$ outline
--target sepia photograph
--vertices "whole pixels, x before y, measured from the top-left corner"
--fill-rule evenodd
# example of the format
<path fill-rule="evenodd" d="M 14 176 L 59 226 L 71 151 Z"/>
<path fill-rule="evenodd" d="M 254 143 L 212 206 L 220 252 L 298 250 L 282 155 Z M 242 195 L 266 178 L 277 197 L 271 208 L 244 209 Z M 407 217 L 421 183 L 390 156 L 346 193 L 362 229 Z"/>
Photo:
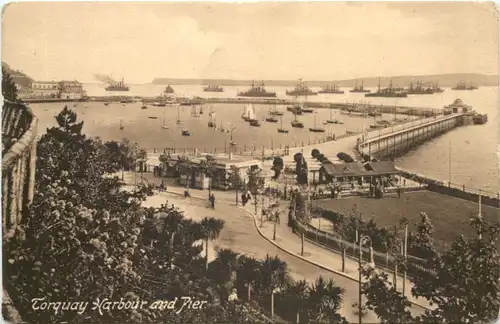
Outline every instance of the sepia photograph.
<path fill-rule="evenodd" d="M 3 5 L 1 36 L 2 86 L 2 317 L 6 323 L 62 324 L 187 323 L 270 323 L 490 324 L 500 317 L 500 204 L 499 27 L 498 6 L 493 2 L 119 2 L 12 2 Z"/>

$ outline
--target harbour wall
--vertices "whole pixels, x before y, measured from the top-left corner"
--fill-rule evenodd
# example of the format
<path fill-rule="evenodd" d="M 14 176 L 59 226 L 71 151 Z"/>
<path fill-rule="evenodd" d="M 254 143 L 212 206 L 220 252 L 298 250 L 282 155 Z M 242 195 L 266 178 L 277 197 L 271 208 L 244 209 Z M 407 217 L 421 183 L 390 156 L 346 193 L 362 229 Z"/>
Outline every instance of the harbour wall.
<path fill-rule="evenodd" d="M 334 109 L 347 110 L 355 108 L 371 110 L 374 109 L 381 113 L 390 114 L 401 114 L 427 117 L 441 114 L 443 110 L 426 107 L 393 106 L 385 105 L 376 105 L 357 103 L 319 102 L 311 101 L 306 103 L 308 107 L 322 109 Z M 151 104 L 160 100 L 159 97 L 102 96 L 93 96 L 77 99 L 52 98 L 34 99 L 24 99 L 23 102 L 28 103 L 56 103 L 95 102 L 99 102 L 118 103 L 125 100 L 130 100 L 130 102 L 143 102 L 146 104 Z M 235 98 L 209 98 L 179 99 L 187 105 L 194 104 L 240 104 L 291 105 L 297 102 L 289 99 L 267 98 L 246 98 L 239 97 Z"/>
<path fill-rule="evenodd" d="M 402 177 L 425 185 L 427 190 L 442 194 L 474 202 L 478 202 L 481 195 L 481 204 L 496 208 L 500 208 L 500 192 L 495 193 L 473 188 L 469 188 L 464 185 L 455 184 L 450 182 L 447 183 L 403 170 L 399 170 L 402 172 Z"/>

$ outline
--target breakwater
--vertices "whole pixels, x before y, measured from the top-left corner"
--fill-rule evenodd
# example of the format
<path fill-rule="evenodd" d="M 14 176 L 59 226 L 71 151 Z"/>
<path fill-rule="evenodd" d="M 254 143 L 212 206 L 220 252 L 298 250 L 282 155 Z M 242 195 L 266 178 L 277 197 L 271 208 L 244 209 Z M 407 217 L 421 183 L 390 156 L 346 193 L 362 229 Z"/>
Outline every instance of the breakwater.
<path fill-rule="evenodd" d="M 438 115 L 442 113 L 441 109 L 436 109 L 425 107 L 411 107 L 399 105 L 374 105 L 367 103 L 351 103 L 323 102 L 307 101 L 308 108 L 350 110 L 355 109 L 367 111 L 371 111 L 375 110 L 380 113 L 391 114 L 401 114 L 405 115 L 429 117 Z M 92 96 L 76 99 L 52 98 L 44 98 L 22 99 L 26 103 L 61 103 L 92 102 L 115 103 L 125 103 L 142 102 L 146 104 L 152 104 L 156 102 L 161 102 L 161 97 L 122 96 L 121 96 Z M 195 97 L 194 99 L 190 98 L 176 98 L 182 104 L 188 105 L 211 104 L 242 104 L 283 105 L 291 105 L 296 104 L 295 100 L 272 98 L 246 98 L 242 97 L 230 98 L 207 98 Z"/>

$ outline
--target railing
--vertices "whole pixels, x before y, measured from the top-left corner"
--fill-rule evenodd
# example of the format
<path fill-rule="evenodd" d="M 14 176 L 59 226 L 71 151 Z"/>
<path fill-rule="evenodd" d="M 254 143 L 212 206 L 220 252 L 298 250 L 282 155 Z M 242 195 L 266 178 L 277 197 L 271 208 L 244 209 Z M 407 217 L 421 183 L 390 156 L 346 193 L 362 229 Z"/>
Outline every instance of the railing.
<path fill-rule="evenodd" d="M 2 113 L 2 150 L 3 154 L 2 161 L 2 205 L 4 237 L 11 235 L 16 224 L 21 220 L 23 213 L 33 197 L 36 161 L 36 142 L 37 126 L 38 120 L 29 107 L 23 104 L 4 101 Z"/>
<path fill-rule="evenodd" d="M 174 154 L 196 155 L 197 153 L 214 154 L 224 153 L 227 154 L 231 152 L 242 156 L 250 156 L 259 159 L 287 155 L 288 149 L 295 148 L 299 148 L 326 143 L 337 141 L 349 137 L 356 136 L 362 134 L 361 132 L 355 132 L 347 131 L 346 133 L 338 136 L 328 136 L 307 141 L 293 142 L 285 145 L 281 144 L 275 147 L 267 148 L 263 146 L 259 147 L 256 145 L 245 145 L 240 150 L 227 147 L 223 149 L 218 149 L 214 148 L 210 149 L 205 148 L 201 149 L 197 148 L 179 148 L 174 146 L 166 148 L 154 148 L 147 153 L 153 154 L 163 154 L 167 153 Z"/>
<path fill-rule="evenodd" d="M 459 198 L 465 199 L 471 201 L 478 202 L 480 195 L 483 204 L 498 208 L 500 207 L 500 192 L 493 192 L 485 190 L 468 187 L 467 186 L 450 182 L 446 182 L 433 179 L 414 173 L 403 170 L 401 170 L 403 177 L 419 183 L 426 184 L 428 190 L 450 195 Z"/>
<path fill-rule="evenodd" d="M 342 240 L 338 235 L 326 232 L 307 224 L 302 224 L 301 222 L 295 221 L 295 232 L 299 235 L 303 233 L 305 238 L 336 253 L 341 253 L 344 246 L 346 251 L 346 257 L 358 261 L 359 246 L 346 240 Z M 374 261 L 378 269 L 381 268 L 388 272 L 394 273 L 396 262 L 396 258 L 390 254 L 377 251 L 373 252 Z M 425 260 L 409 255 L 407 256 L 407 273 L 408 277 L 416 276 L 420 276 L 422 272 L 433 273 L 433 272 L 425 268 Z M 369 249 L 362 247 L 362 257 L 366 262 L 370 262 L 369 255 Z"/>
<path fill-rule="evenodd" d="M 38 120 L 29 107 L 23 104 L 4 101 L 2 113 L 2 210 L 3 219 L 2 223 L 4 236 L 4 240 L 15 233 L 16 226 L 21 220 L 23 213 L 27 211 L 27 207 L 33 198 L 35 177 L 36 159 L 36 142 L 37 126 Z M 21 322 L 21 316 L 13 306 L 9 296 L 4 289 L 4 294 L 2 304 L 4 310 L 3 313 L 5 320 L 17 323 Z M 4 287 L 8 287 L 8 283 L 4 282 Z"/>

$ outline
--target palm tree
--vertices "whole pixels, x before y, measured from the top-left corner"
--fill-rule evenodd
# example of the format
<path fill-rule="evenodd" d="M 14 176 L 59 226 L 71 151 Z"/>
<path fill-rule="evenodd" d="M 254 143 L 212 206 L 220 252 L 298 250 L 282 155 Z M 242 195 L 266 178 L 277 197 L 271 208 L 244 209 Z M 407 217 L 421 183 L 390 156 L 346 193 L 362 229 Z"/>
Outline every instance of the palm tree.
<path fill-rule="evenodd" d="M 236 196 L 236 206 L 238 206 L 238 189 L 239 189 L 243 186 L 243 182 L 238 168 L 234 165 L 231 165 L 230 168 L 228 176 L 228 180 L 230 185 L 234 190 L 235 188 Z"/>
<path fill-rule="evenodd" d="M 260 277 L 259 269 L 261 266 L 260 262 L 254 258 L 241 255 L 239 259 L 240 266 L 238 270 L 238 276 L 247 287 L 247 297 L 249 302 L 251 299 L 251 292 L 252 286 L 257 282 Z"/>
<path fill-rule="evenodd" d="M 224 221 L 219 219 L 204 217 L 200 223 L 200 230 L 202 235 L 205 239 L 205 253 L 206 251 L 205 260 L 205 267 L 208 271 L 208 244 L 209 240 L 212 240 L 217 238 L 222 230 L 224 225 Z"/>
<path fill-rule="evenodd" d="M 299 324 L 300 322 L 300 313 L 306 311 L 307 311 L 307 303 L 309 295 L 309 285 L 306 280 L 302 280 L 298 281 L 295 281 L 290 284 L 286 291 L 287 299 L 290 303 L 290 308 L 296 310 L 296 323 Z"/>
<path fill-rule="evenodd" d="M 262 169 L 258 168 L 251 168 L 247 170 L 248 180 L 248 189 L 253 192 L 257 189 L 258 189 L 259 185 L 257 179 L 258 181 L 258 175 L 261 173 Z"/>
<path fill-rule="evenodd" d="M 208 193 L 210 198 L 211 193 L 212 179 L 216 172 L 216 161 L 214 157 L 210 155 L 206 155 L 205 160 L 201 161 L 199 166 L 200 170 L 203 174 L 209 178 L 209 188 L 208 186 L 209 191 Z"/>
<path fill-rule="evenodd" d="M 178 160 L 177 160 L 175 168 L 176 168 L 177 172 L 180 177 L 185 176 L 186 176 L 186 182 L 183 184 L 187 187 L 189 187 L 189 179 L 193 169 L 193 165 L 189 159 L 188 157 L 182 156 L 184 157 L 179 156 Z"/>
<path fill-rule="evenodd" d="M 261 264 L 260 271 L 262 275 L 260 284 L 262 289 L 270 294 L 275 288 L 283 288 L 290 282 L 290 278 L 289 271 L 287 263 L 283 261 L 276 256 L 272 257 L 266 254 L 266 258 Z"/>
<path fill-rule="evenodd" d="M 315 282 L 311 288 L 310 288 L 308 301 L 309 309 L 309 318 L 319 322 L 325 321 L 330 322 L 339 316 L 338 311 L 342 302 L 342 296 L 345 290 L 335 284 L 335 282 L 330 278 L 327 282 L 321 275 Z"/>

